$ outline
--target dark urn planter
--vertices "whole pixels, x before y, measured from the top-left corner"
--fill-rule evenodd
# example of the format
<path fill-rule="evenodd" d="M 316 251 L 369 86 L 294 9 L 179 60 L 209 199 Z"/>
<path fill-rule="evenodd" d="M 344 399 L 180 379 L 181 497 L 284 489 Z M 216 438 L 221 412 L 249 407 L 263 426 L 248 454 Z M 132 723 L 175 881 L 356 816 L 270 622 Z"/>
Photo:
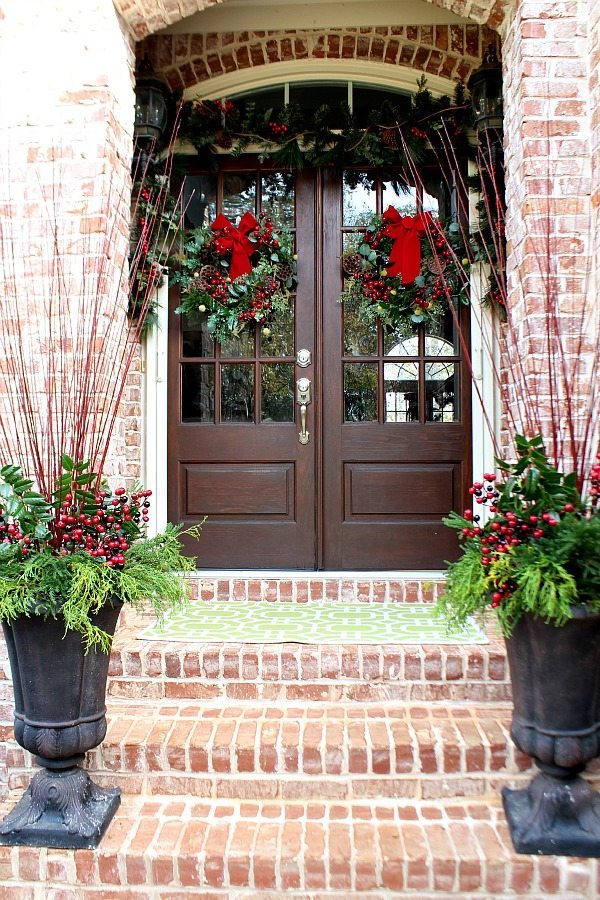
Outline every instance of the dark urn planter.
<path fill-rule="evenodd" d="M 503 789 L 504 807 L 515 849 L 518 853 L 600 857 L 600 797 L 580 775 L 589 761 L 600 754 L 600 615 L 580 607 L 572 609 L 575 617 L 559 628 L 527 613 L 519 622 L 510 638 L 506 640 L 513 693 L 514 708 L 511 735 L 516 747 L 533 758 L 540 772 L 524 790 Z"/>
<path fill-rule="evenodd" d="M 91 651 L 85 655 L 81 634 L 73 631 L 65 632 L 63 620 L 24 615 L 10 625 L 3 624 L 13 680 L 15 704 L 14 731 L 17 742 L 36 757 L 43 770 L 37 773 L 22 798 L 0 824 L 0 843 L 63 848 L 91 848 L 97 846 L 120 803 L 120 790 L 99 788 L 79 765 L 83 761 L 85 752 L 99 745 L 106 734 L 105 695 L 110 654 Z M 93 622 L 109 634 L 114 635 L 121 605 L 107 605 L 92 617 Z"/>

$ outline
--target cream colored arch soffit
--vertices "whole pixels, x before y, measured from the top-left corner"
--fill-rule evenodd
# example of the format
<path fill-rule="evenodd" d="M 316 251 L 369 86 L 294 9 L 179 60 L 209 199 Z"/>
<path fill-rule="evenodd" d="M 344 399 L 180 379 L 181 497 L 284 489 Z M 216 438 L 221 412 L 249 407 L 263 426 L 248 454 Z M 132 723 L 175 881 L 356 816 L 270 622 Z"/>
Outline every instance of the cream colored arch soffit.
<path fill-rule="evenodd" d="M 264 30 L 326 28 L 339 28 L 342 23 L 347 27 L 372 27 L 394 25 L 462 24 L 472 21 L 424 0 L 325 0 L 321 2 L 300 3 L 296 0 L 223 0 L 166 28 L 161 33 L 173 34 L 184 33 L 214 33 L 245 30 L 251 31 Z"/>
<path fill-rule="evenodd" d="M 218 99 L 242 93 L 247 93 L 286 82 L 351 81 L 371 86 L 412 93 L 417 90 L 417 80 L 425 74 L 413 68 L 358 60 L 324 59 L 307 59 L 275 63 L 225 74 L 200 83 L 185 90 L 184 100 Z M 453 93 L 457 82 L 427 73 L 427 86 L 434 96 Z"/>

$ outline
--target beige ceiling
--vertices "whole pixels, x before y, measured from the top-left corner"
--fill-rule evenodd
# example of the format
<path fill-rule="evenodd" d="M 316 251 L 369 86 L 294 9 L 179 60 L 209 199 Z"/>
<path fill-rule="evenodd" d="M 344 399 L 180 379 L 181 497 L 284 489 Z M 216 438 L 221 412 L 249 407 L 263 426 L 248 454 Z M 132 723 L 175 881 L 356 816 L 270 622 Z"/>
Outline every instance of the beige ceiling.
<path fill-rule="evenodd" d="M 158 33 L 199 33 L 250 30 L 265 30 L 321 28 L 333 28 L 342 26 L 373 26 L 465 23 L 469 21 L 422 0 L 326 0 L 322 2 L 300 3 L 296 0 L 226 0 L 225 3 L 213 5 L 202 11 L 184 19 Z"/>

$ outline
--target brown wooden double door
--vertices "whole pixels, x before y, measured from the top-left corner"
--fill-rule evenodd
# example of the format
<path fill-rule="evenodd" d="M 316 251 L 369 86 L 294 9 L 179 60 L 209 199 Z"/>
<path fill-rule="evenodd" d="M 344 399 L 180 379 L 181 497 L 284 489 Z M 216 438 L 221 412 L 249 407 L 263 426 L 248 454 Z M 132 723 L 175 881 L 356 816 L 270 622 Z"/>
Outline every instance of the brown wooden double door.
<path fill-rule="evenodd" d="M 169 324 L 168 512 L 170 520 L 192 524 L 207 516 L 200 544 L 192 547 L 200 567 L 334 569 L 436 569 L 457 553 L 453 536 L 440 520 L 451 508 L 462 508 L 469 471 L 470 439 L 469 386 L 456 327 L 450 314 L 433 335 L 420 331 L 408 336 L 363 323 L 355 311 L 338 302 L 343 280 L 339 257 L 373 212 L 407 203 L 381 172 L 369 172 L 369 178 L 323 171 L 281 172 L 231 159 L 215 174 L 195 176 L 190 180 L 203 203 L 190 204 L 192 224 L 208 223 L 221 211 L 233 221 L 246 211 L 263 212 L 294 231 L 298 256 L 298 288 L 292 305 L 266 336 L 259 330 L 219 345 L 209 336 L 204 316 L 176 316 L 177 292 L 171 290 Z M 303 378 L 310 382 L 310 401 L 306 406 L 307 443 L 300 442 L 301 414 L 296 383 Z"/>

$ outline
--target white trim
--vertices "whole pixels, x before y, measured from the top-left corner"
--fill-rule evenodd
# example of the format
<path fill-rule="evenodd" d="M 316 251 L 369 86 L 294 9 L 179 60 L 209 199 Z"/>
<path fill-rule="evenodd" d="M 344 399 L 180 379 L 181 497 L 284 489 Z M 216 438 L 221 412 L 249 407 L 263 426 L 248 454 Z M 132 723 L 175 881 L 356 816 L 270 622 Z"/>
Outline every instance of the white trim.
<path fill-rule="evenodd" d="M 281 83 L 330 80 L 359 82 L 392 90 L 416 93 L 417 82 L 423 73 L 410 67 L 353 59 L 303 59 L 267 64 L 220 75 L 184 90 L 183 100 L 218 99 L 233 96 L 238 93 L 250 93 L 256 90 Z M 456 81 L 427 73 L 427 87 L 434 96 L 453 93 Z"/>
<path fill-rule="evenodd" d="M 158 323 L 146 334 L 142 346 L 143 371 L 142 380 L 142 399 L 144 415 L 142 445 L 143 472 L 142 479 L 145 486 L 153 490 L 148 533 L 154 535 L 163 530 L 167 522 L 167 414 L 168 410 L 167 387 L 168 313 L 168 280 L 166 275 L 157 292 L 157 307 Z"/>
<path fill-rule="evenodd" d="M 481 298 L 487 286 L 487 280 L 483 272 L 473 271 L 471 277 L 471 359 L 473 383 L 472 388 L 472 455 L 474 480 L 480 480 L 484 472 L 494 471 L 494 437 L 499 435 L 499 392 L 494 372 L 494 367 L 498 372 L 498 361 L 491 360 L 490 353 L 496 353 L 497 348 L 496 321 L 493 313 L 488 307 L 481 305 Z M 483 407 L 487 412 L 487 422 L 483 412 Z"/>

